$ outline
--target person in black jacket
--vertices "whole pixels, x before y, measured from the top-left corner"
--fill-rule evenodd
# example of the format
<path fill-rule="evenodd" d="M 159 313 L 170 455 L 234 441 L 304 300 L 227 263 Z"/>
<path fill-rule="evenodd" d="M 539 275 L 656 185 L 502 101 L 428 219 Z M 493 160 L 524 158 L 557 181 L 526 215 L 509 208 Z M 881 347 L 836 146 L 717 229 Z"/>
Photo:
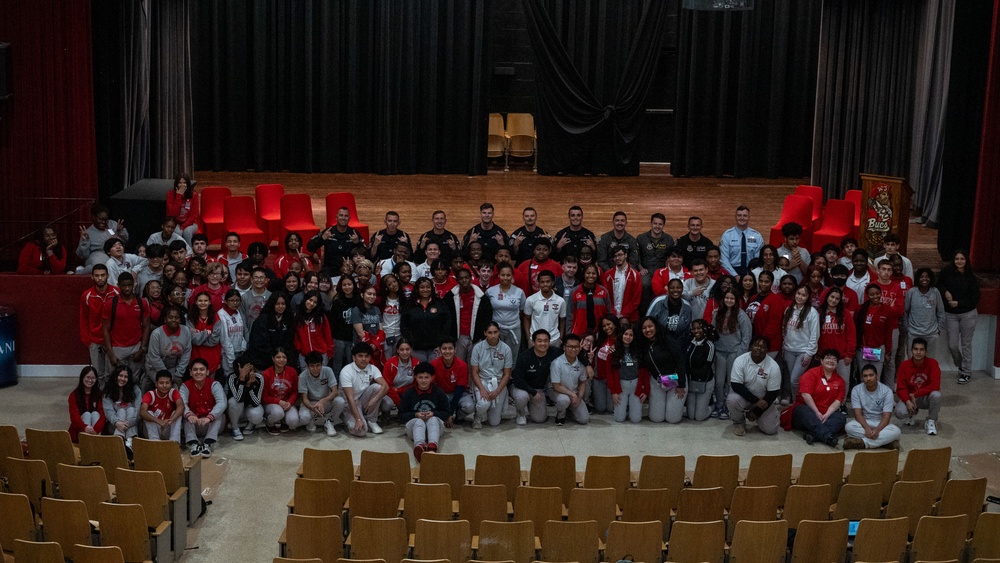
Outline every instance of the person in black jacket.
<path fill-rule="evenodd" d="M 442 430 L 451 412 L 447 395 L 434 382 L 434 367 L 423 361 L 414 368 L 415 385 L 403 393 L 399 407 L 399 419 L 405 426 L 407 435 L 414 443 L 413 453 L 418 463 L 424 451 L 437 452 Z"/>
<path fill-rule="evenodd" d="M 429 362 L 439 356 L 437 349 L 447 336 L 453 333 L 452 325 L 454 316 L 446 303 L 436 296 L 431 279 L 423 277 L 417 280 L 412 294 L 403 308 L 400 324 L 401 336 L 411 341 L 413 349 L 413 357 L 422 362 Z"/>
<path fill-rule="evenodd" d="M 334 341 L 334 352 L 328 364 L 338 376 L 342 368 L 352 362 L 351 350 L 354 344 L 355 330 L 351 321 L 353 309 L 362 303 L 354 281 L 349 275 L 342 275 L 336 286 L 336 295 L 331 302 L 328 313 L 331 335 Z"/>
<path fill-rule="evenodd" d="M 558 348 L 550 348 L 550 335 L 545 329 L 538 329 L 532 335 L 532 348 L 519 354 L 512 372 L 511 393 L 516 409 L 516 422 L 520 427 L 526 424 L 528 415 L 534 423 L 545 423 L 547 416 L 545 390 L 549 382 L 551 362 L 562 355 L 562 350 Z"/>
<path fill-rule="evenodd" d="M 706 337 L 706 329 L 707 323 L 702 319 L 695 319 L 691 324 L 692 339 L 687 345 L 685 352 L 689 380 L 687 387 L 687 411 L 689 420 L 702 421 L 708 418 L 711 412 L 710 402 L 712 398 L 714 387 L 714 365 L 715 347 L 712 341 Z"/>
<path fill-rule="evenodd" d="M 279 346 L 287 351 L 294 351 L 294 315 L 289 308 L 291 299 L 287 293 L 282 290 L 271 295 L 265 303 L 260 315 L 251 328 L 247 351 L 250 360 L 256 369 L 261 371 L 271 367 L 273 353 Z"/>
<path fill-rule="evenodd" d="M 647 317 L 640 322 L 641 338 L 637 339 L 640 366 L 649 371 L 650 381 L 649 417 L 652 422 L 678 423 L 682 420 L 687 381 L 683 352 L 679 341 L 671 336 L 651 317 Z"/>
<path fill-rule="evenodd" d="M 949 341 L 949 347 L 954 362 L 959 368 L 958 384 L 966 384 L 971 380 L 972 368 L 972 341 L 978 317 L 977 309 L 980 296 L 979 283 L 969 263 L 967 251 L 955 250 L 952 263 L 942 268 L 938 280 L 937 286 L 943 297 Z"/>
<path fill-rule="evenodd" d="M 231 427 L 232 438 L 236 441 L 242 441 L 245 434 L 251 434 L 264 420 L 264 408 L 261 403 L 263 387 L 263 377 L 255 368 L 248 355 L 244 354 L 235 360 L 233 373 L 229 374 L 226 389 L 229 398 L 227 412 Z M 240 421 L 245 416 L 247 422 L 241 430 Z"/>

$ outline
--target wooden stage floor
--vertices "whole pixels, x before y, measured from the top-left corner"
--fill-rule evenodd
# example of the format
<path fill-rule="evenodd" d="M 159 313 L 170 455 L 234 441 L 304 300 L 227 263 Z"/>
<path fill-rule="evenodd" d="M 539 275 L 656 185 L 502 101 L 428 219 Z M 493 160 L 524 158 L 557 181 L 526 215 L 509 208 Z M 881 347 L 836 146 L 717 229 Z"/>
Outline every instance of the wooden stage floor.
<path fill-rule="evenodd" d="M 564 177 L 540 176 L 528 170 L 492 170 L 485 176 L 437 175 L 400 175 L 221 172 L 202 171 L 195 174 L 199 186 L 226 185 L 237 195 L 253 195 L 254 186 L 265 183 L 281 183 L 289 193 L 308 193 L 312 198 L 315 221 L 319 226 L 325 223 L 325 194 L 336 191 L 354 192 L 360 217 L 373 231 L 382 227 L 384 212 L 395 209 L 401 216 L 401 228 L 416 237 L 430 228 L 430 217 L 434 210 L 443 209 L 448 215 L 448 229 L 460 236 L 479 220 L 478 206 L 486 200 L 496 206 L 495 221 L 509 232 L 522 225 L 521 210 L 530 205 L 538 211 L 538 224 L 552 234 L 568 224 L 567 213 L 571 205 L 580 205 L 584 210 L 584 226 L 599 234 L 610 230 L 612 213 L 621 209 L 629 215 L 629 232 L 636 235 L 647 230 L 650 213 L 661 212 L 667 216 L 666 231 L 676 238 L 686 233 L 687 218 L 694 214 L 703 218 L 705 235 L 717 242 L 721 233 L 734 224 L 735 207 L 743 203 L 751 209 L 751 225 L 767 237 L 771 226 L 778 220 L 783 200 L 799 184 L 808 183 L 808 179 L 712 178 L 677 178 L 670 176 L 667 165 L 644 165 L 638 177 Z M 908 254 L 916 266 L 941 267 L 936 249 L 937 231 L 918 224 L 910 224 Z"/>

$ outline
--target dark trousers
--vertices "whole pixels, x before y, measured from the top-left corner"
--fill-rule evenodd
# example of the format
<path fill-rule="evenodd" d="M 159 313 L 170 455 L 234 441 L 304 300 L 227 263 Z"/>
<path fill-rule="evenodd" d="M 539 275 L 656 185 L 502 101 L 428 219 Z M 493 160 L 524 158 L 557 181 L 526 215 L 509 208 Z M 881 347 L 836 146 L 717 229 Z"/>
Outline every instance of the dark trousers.
<path fill-rule="evenodd" d="M 806 405 L 799 405 L 794 410 L 792 414 L 792 427 L 812 434 L 820 441 L 827 442 L 838 434 L 842 432 L 845 426 L 846 420 L 846 415 L 839 410 L 831 414 L 826 421 L 821 423 L 819 419 L 810 407 Z"/>

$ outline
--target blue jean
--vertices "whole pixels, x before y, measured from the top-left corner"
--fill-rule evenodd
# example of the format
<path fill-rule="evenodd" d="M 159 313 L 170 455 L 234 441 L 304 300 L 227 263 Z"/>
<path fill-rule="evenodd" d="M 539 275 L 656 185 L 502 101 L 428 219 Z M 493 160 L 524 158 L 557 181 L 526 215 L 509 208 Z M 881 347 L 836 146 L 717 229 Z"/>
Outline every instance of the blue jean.
<path fill-rule="evenodd" d="M 794 410 L 792 414 L 792 427 L 814 435 L 820 441 L 827 442 L 843 431 L 846 421 L 846 415 L 838 409 L 831 414 L 825 422 L 820 422 L 819 418 L 811 408 L 807 405 L 799 405 Z"/>

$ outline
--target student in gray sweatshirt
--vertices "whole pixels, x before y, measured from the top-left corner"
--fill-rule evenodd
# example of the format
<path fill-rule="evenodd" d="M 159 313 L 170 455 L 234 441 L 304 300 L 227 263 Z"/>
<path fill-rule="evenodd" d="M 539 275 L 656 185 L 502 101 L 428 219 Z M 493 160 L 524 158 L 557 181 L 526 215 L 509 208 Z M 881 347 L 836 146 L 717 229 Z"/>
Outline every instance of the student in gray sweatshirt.
<path fill-rule="evenodd" d="M 906 359 L 910 359 L 913 340 L 918 337 L 927 340 L 927 350 L 930 351 L 945 325 L 946 318 L 943 299 L 939 291 L 935 286 L 935 278 L 933 272 L 928 268 L 919 268 L 916 273 L 915 287 L 906 292 L 905 297 L 904 312 L 908 331 L 907 335 L 908 339 L 905 352 Z"/>

